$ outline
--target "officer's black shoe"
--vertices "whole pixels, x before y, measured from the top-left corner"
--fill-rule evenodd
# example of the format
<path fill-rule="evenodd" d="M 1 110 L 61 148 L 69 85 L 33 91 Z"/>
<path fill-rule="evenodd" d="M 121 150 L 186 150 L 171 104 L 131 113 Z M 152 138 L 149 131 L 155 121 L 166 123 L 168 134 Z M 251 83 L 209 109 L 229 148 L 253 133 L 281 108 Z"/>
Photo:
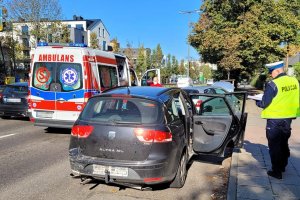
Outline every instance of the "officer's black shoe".
<path fill-rule="evenodd" d="M 268 175 L 277 179 L 282 179 L 282 173 L 280 172 L 271 171 L 267 171 L 267 173 Z"/>

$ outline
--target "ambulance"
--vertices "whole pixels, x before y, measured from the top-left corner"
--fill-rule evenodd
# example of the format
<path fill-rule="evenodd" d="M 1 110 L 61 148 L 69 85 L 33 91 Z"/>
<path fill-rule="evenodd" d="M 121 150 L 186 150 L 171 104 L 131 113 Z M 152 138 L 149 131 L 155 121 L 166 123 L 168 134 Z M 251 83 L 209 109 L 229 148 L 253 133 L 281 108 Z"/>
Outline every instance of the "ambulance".
<path fill-rule="evenodd" d="M 89 48 L 84 44 L 52 45 L 43 42 L 39 43 L 32 56 L 29 78 L 29 90 L 28 99 L 30 120 L 37 126 L 67 128 L 71 128 L 81 112 L 89 98 L 102 92 L 108 89 L 123 85 L 134 86 L 141 85 L 137 77 L 136 73 L 131 66 L 126 56 L 104 51 Z M 142 80 L 149 78 L 149 74 L 154 74 L 160 76 L 159 70 L 152 69 L 145 72 L 143 76 Z"/>

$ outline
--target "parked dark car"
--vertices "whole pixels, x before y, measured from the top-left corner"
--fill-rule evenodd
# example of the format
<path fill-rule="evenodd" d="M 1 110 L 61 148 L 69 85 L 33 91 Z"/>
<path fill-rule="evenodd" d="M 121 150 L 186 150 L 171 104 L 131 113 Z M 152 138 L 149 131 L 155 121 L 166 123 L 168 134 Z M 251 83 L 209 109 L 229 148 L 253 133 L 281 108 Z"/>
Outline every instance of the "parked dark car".
<path fill-rule="evenodd" d="M 28 83 L 26 82 L 21 82 L 17 83 L 6 85 L 3 89 L 2 93 L 0 93 L 0 116 L 3 118 L 11 117 L 16 116 L 28 117 L 28 104 L 27 100 L 28 92 Z"/>
<path fill-rule="evenodd" d="M 97 96 L 90 98 L 87 104 L 72 128 L 69 150 L 70 163 L 73 174 L 84 179 L 90 178 L 102 180 L 106 183 L 115 183 L 127 186 L 134 186 L 145 187 L 163 183 L 167 183 L 172 187 L 179 188 L 184 185 L 187 174 L 187 163 L 193 154 L 199 154 L 223 156 L 225 149 L 228 145 L 237 145 L 242 143 L 246 122 L 243 117 L 244 105 L 241 115 L 237 116 L 226 99 L 226 94 L 221 95 L 207 94 L 191 94 L 195 96 L 201 96 L 207 98 L 202 104 L 204 108 L 196 111 L 193 102 L 186 92 L 178 88 L 134 87 L 127 87 L 114 89 Z M 205 111 L 205 107 L 215 100 L 222 100 L 227 109 L 223 109 L 223 112 Z"/>

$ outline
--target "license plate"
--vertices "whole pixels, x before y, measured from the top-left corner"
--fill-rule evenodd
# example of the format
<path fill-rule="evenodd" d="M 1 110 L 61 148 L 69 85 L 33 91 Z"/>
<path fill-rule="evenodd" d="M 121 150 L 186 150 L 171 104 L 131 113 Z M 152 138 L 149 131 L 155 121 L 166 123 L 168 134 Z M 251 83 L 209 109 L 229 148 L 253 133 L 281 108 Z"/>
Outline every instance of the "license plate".
<path fill-rule="evenodd" d="M 118 167 L 107 166 L 97 165 L 93 165 L 93 174 L 98 175 L 105 175 L 105 173 L 106 169 L 110 176 L 112 176 L 127 177 L 128 175 L 128 168 Z"/>
<path fill-rule="evenodd" d="M 52 118 L 53 114 L 53 112 L 48 112 L 42 111 L 44 112 L 40 111 L 37 111 L 36 114 L 37 117 L 44 118 Z"/>
<path fill-rule="evenodd" d="M 19 103 L 21 102 L 21 99 L 19 98 L 8 98 L 7 97 L 6 102 Z"/>

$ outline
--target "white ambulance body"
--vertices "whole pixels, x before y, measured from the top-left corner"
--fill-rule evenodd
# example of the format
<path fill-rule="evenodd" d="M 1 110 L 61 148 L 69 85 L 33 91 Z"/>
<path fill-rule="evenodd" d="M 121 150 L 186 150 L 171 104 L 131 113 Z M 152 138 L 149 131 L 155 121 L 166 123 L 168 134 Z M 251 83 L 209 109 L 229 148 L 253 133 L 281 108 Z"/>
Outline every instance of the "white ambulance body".
<path fill-rule="evenodd" d="M 128 59 L 125 56 L 99 50 L 83 47 L 77 47 L 55 46 L 49 46 L 42 42 L 42 46 L 38 46 L 35 50 L 32 59 L 29 84 L 29 95 L 28 99 L 30 118 L 37 126 L 71 128 L 77 118 L 88 100 L 92 96 L 98 94 L 105 90 L 125 84 L 130 86 L 139 85 L 135 71 L 129 67 Z"/>

